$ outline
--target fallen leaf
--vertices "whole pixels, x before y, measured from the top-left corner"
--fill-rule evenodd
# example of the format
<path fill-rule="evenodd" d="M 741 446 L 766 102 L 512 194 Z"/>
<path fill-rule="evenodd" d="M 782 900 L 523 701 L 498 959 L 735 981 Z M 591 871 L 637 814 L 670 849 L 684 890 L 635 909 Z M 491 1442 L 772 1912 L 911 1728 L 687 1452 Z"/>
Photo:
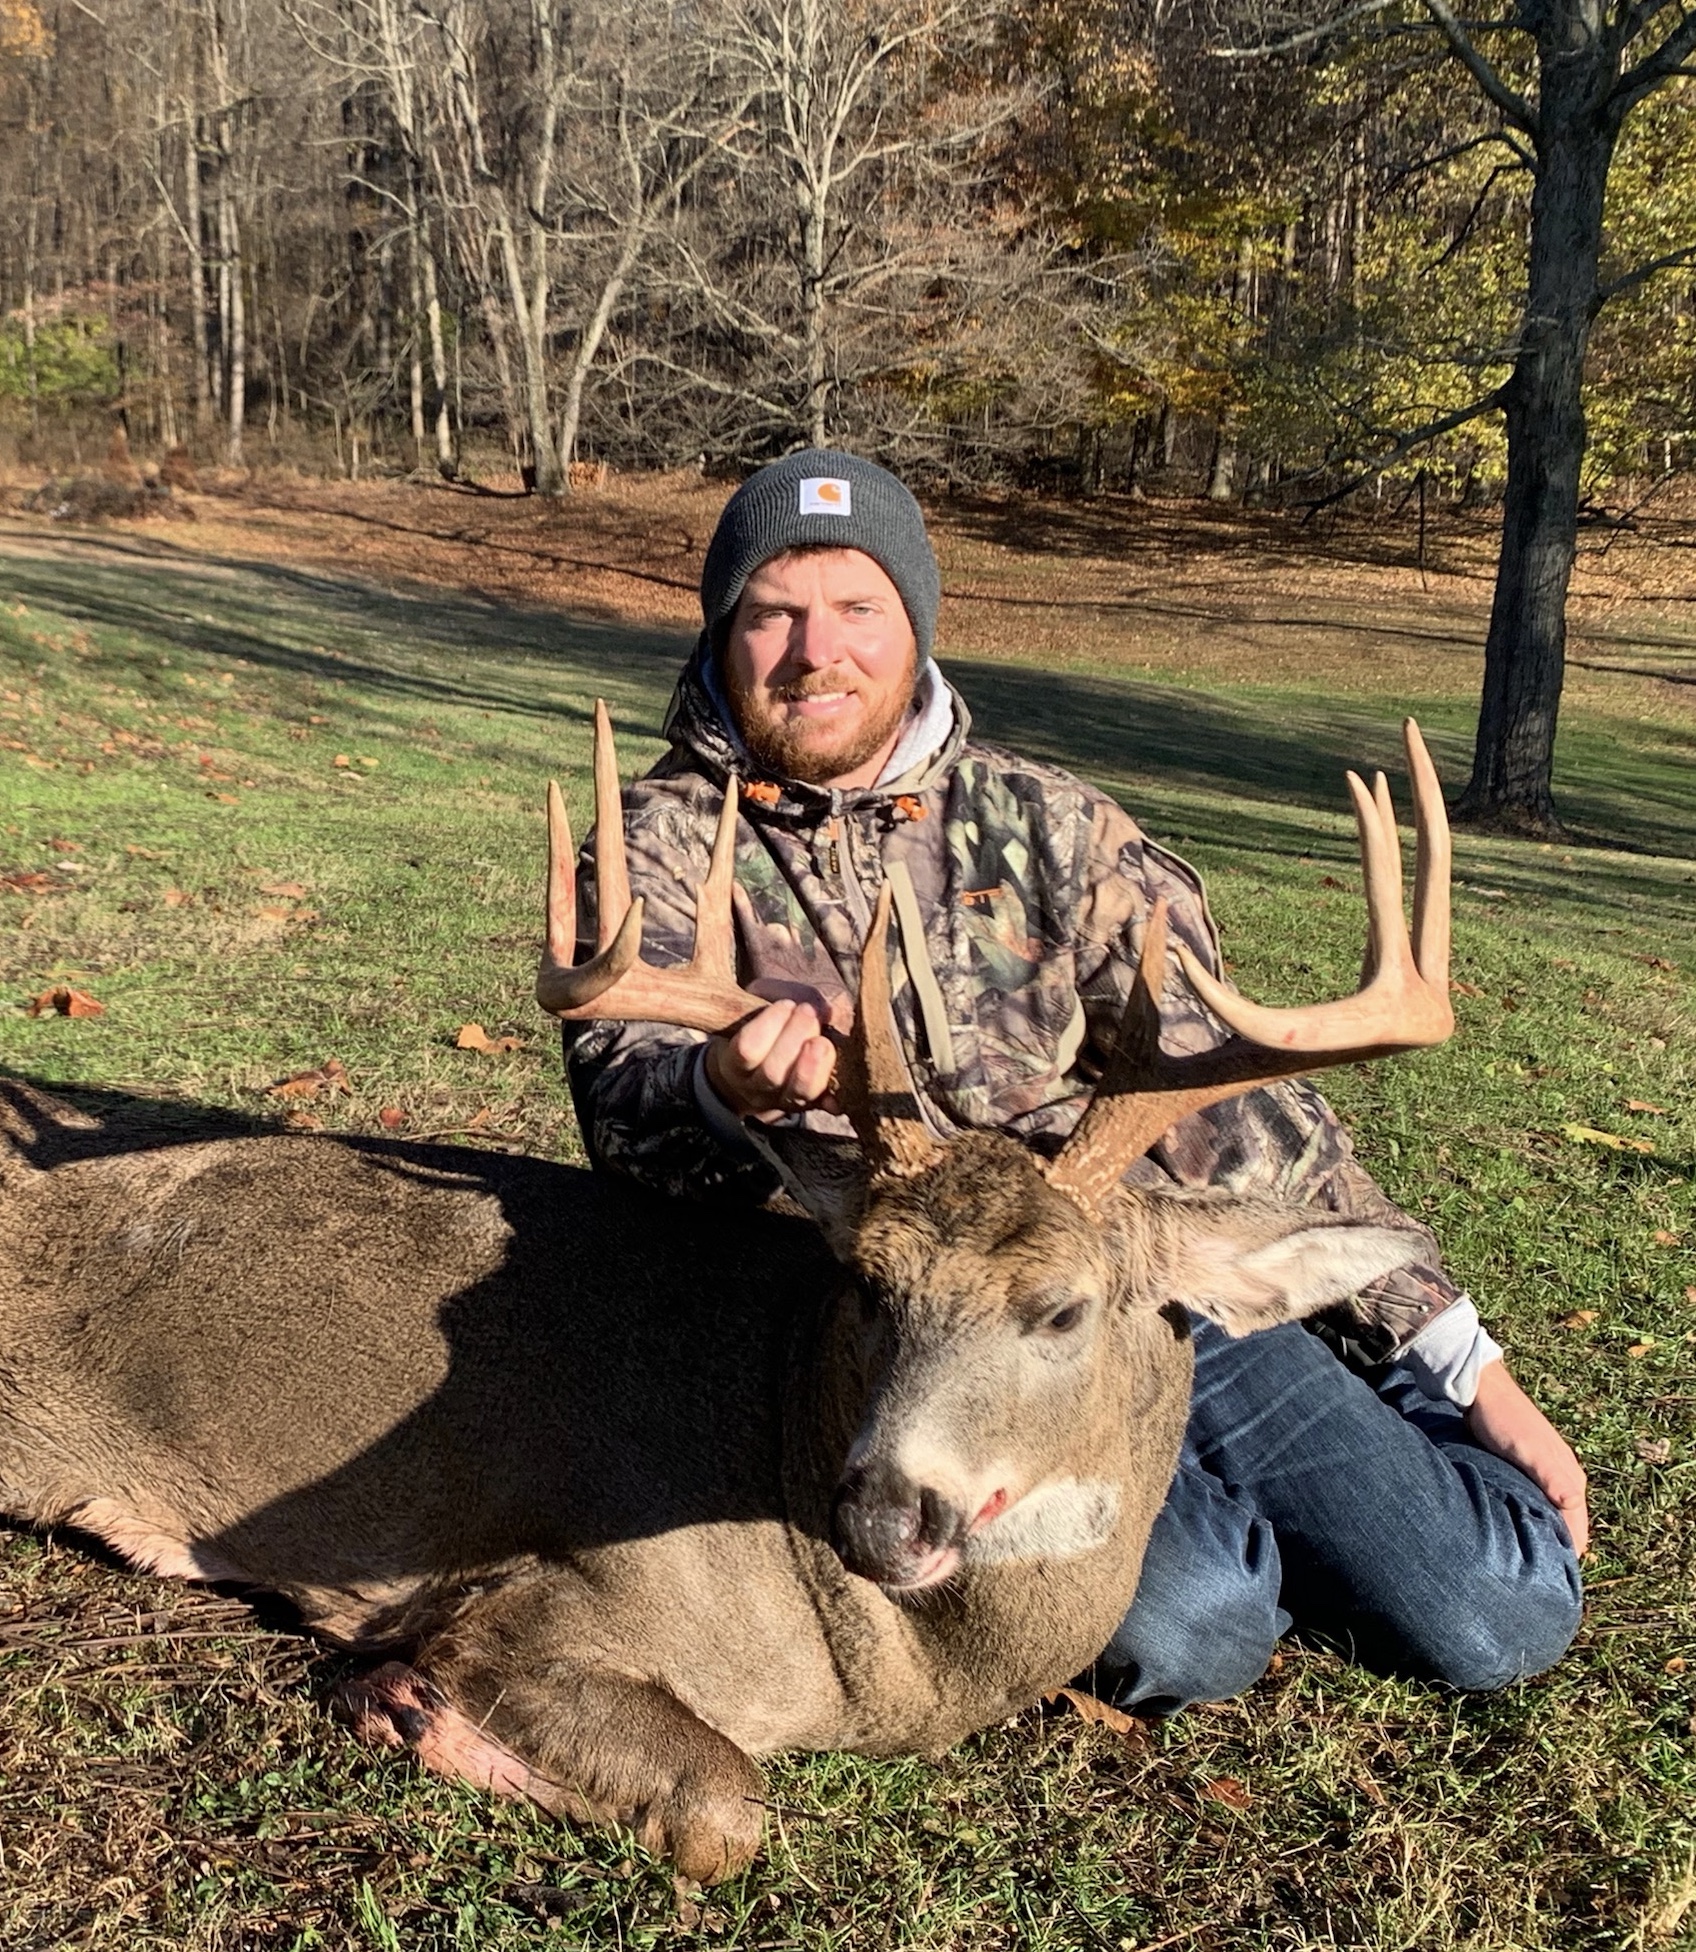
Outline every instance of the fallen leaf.
<path fill-rule="evenodd" d="M 350 756 L 344 753 L 339 753 L 334 756 L 332 763 L 335 768 L 349 768 L 352 763 Z"/>
<path fill-rule="evenodd" d="M 366 768 L 375 768 L 380 764 L 377 758 L 364 755 L 357 755 L 357 763 Z"/>
<path fill-rule="evenodd" d="M 1137 1718 L 1085 1692 L 1068 1687 L 1062 1687 L 1044 1694 L 1044 1700 L 1053 1703 L 1063 1700 L 1071 1705 L 1078 1715 L 1087 1722 L 1103 1726 L 1124 1737 L 1143 1732 Z"/>
<path fill-rule="evenodd" d="M 407 1120 L 407 1114 L 401 1108 L 393 1106 L 383 1106 L 377 1113 L 379 1123 L 386 1131 L 396 1131 L 402 1128 Z"/>
<path fill-rule="evenodd" d="M 1457 981 L 1451 981 L 1450 987 L 1452 991 L 1474 998 L 1482 996 L 1484 992 L 1481 986 L 1467 982 Z"/>
<path fill-rule="evenodd" d="M 15 893 L 38 893 L 63 890 L 67 885 L 50 872 L 39 870 L 31 871 L 19 870 L 0 875 L 0 889 Z"/>
<path fill-rule="evenodd" d="M 1669 1673 L 1683 1673 L 1688 1665 L 1687 1659 L 1682 1656 L 1674 1656 L 1664 1664 L 1663 1671 Z"/>
<path fill-rule="evenodd" d="M 1629 1112 L 1661 1116 L 1669 1115 L 1668 1108 L 1637 1099 L 1627 1099 L 1624 1108 Z"/>
<path fill-rule="evenodd" d="M 260 884 L 259 893 L 269 896 L 296 899 L 303 898 L 307 892 L 306 886 L 297 881 L 274 881 Z"/>
<path fill-rule="evenodd" d="M 106 1006 L 85 992 L 71 987 L 57 986 L 43 991 L 32 999 L 27 1006 L 29 1016 L 38 1018 L 45 1015 L 55 1014 L 73 1018 L 92 1018 L 104 1015 Z"/>
<path fill-rule="evenodd" d="M 286 1114 L 282 1122 L 287 1129 L 305 1132 L 318 1132 L 324 1129 L 322 1120 L 313 1114 L 299 1110 L 293 1110 Z"/>
<path fill-rule="evenodd" d="M 1687 1285 L 1684 1291 L 1685 1300 L 1692 1305 L 1696 1307 L 1696 1285 Z"/>
<path fill-rule="evenodd" d="M 239 804 L 239 794 L 217 792 L 206 795 L 218 803 L 234 805 Z"/>
<path fill-rule="evenodd" d="M 1644 1154 L 1652 1154 L 1655 1150 L 1654 1143 L 1647 1140 L 1621 1136 L 1579 1124 L 1568 1124 L 1563 1129 L 1565 1137 L 1570 1141 L 1597 1145 L 1620 1151 L 1629 1150 Z"/>
<path fill-rule="evenodd" d="M 134 857 L 156 860 L 164 858 L 161 852 L 138 844 L 125 844 L 125 852 Z"/>
<path fill-rule="evenodd" d="M 48 840 L 47 845 L 53 851 L 64 854 L 70 854 L 82 852 L 82 844 L 67 839 L 54 837 Z"/>
<path fill-rule="evenodd" d="M 1649 968 L 1662 971 L 1671 972 L 1675 969 L 1674 963 L 1668 959 L 1660 956 L 1651 955 L 1641 958 Z"/>
<path fill-rule="evenodd" d="M 1670 1248 L 1679 1246 L 1681 1237 L 1679 1234 L 1663 1229 L 1656 1229 L 1653 1234 L 1653 1239 L 1656 1245 Z"/>
<path fill-rule="evenodd" d="M 268 904 L 257 907 L 256 914 L 259 919 L 274 921 L 287 921 L 293 916 L 294 910 L 287 905 Z"/>
<path fill-rule="evenodd" d="M 1560 1319 L 1560 1326 L 1571 1329 L 1578 1329 L 1587 1327 L 1599 1319 L 1599 1311 L 1595 1309 L 1580 1309 L 1572 1312 Z"/>
<path fill-rule="evenodd" d="M 1326 874 L 1321 877 L 1319 885 L 1324 888 L 1333 889 L 1342 889 L 1346 884 L 1336 877 Z"/>
<path fill-rule="evenodd" d="M 484 1106 L 477 1110 L 462 1129 L 466 1131 L 477 1131 L 486 1127 L 492 1114 L 492 1107 Z"/>
<path fill-rule="evenodd" d="M 351 1089 L 345 1067 L 338 1059 L 329 1058 L 320 1065 L 279 1080 L 267 1087 L 266 1095 L 281 1098 L 310 1098 L 326 1087 L 332 1092 L 347 1092 Z"/>
<path fill-rule="evenodd" d="M 467 1022 L 460 1027 L 454 1040 L 456 1048 L 494 1054 L 511 1052 L 523 1048 L 524 1040 L 511 1034 L 492 1039 L 479 1022 Z"/>
<path fill-rule="evenodd" d="M 1201 1793 L 1239 1811 L 1249 1808 L 1253 1801 L 1252 1794 L 1241 1781 L 1231 1778 L 1220 1778 L 1203 1782 L 1200 1786 Z"/>
<path fill-rule="evenodd" d="M 1384 1807 L 1388 1801 L 1381 1786 L 1369 1775 L 1363 1772 L 1352 1779 L 1354 1784 L 1371 1802 L 1380 1807 Z"/>
<path fill-rule="evenodd" d="M 191 898 L 184 890 L 174 886 L 166 888 L 163 892 L 162 899 L 165 905 L 170 908 L 178 908 L 188 903 Z"/>
<path fill-rule="evenodd" d="M 1669 1461 L 1672 1447 L 1670 1438 L 1663 1437 L 1658 1439 L 1639 1438 L 1635 1440 L 1634 1446 L 1636 1457 L 1647 1463 L 1663 1464 Z"/>
<path fill-rule="evenodd" d="M 1652 1350 L 1656 1345 L 1654 1337 L 1645 1337 L 1644 1339 L 1628 1347 L 1626 1351 L 1627 1356 L 1633 1359 L 1640 1359 Z"/>

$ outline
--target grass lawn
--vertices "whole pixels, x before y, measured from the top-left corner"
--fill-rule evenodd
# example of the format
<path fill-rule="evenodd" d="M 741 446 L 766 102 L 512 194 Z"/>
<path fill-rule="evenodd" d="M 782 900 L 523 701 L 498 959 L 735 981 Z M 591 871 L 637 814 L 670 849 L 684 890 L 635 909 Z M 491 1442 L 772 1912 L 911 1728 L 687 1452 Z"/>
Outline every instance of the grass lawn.
<path fill-rule="evenodd" d="M 1670 610 L 1646 675 L 1580 676 L 1563 720 L 1559 781 L 1573 844 L 1458 843 L 1458 1037 L 1443 1051 L 1328 1080 L 1368 1163 L 1406 1207 L 1429 1218 L 1528 1385 L 1573 1438 L 1591 1475 L 1597 1524 L 1587 1619 L 1576 1651 L 1549 1677 L 1482 1699 L 1366 1676 L 1326 1650 L 1292 1644 L 1248 1697 L 1122 1737 L 1060 1711 L 1022 1717 L 933 1763 L 801 1758 L 775 1766 L 769 1851 L 749 1876 L 698 1901 L 614 1837 L 581 1835 L 355 1746 L 324 1706 L 343 1665 L 232 1600 L 126 1574 L 73 1539 L 0 1531 L 0 1947 L 628 1947 L 867 1948 L 1641 1948 L 1696 1941 L 1696 719 L 1674 680 L 1690 619 Z M 653 608 L 491 588 L 473 569 L 412 557 L 391 587 L 355 547 L 243 552 L 234 514 L 192 530 L 85 537 L 0 524 L 0 1067 L 127 1119 L 428 1134 L 580 1157 L 552 1040 L 528 1000 L 539 928 L 542 781 L 556 774 L 581 825 L 591 701 L 611 702 L 627 770 L 647 762 L 685 640 L 682 550 Z M 1355 981 L 1363 926 L 1341 768 L 1395 762 L 1399 713 L 1416 709 L 1451 783 L 1468 757 L 1474 661 L 1342 635 L 1349 670 L 1247 652 L 1284 626 L 1241 609 L 1228 669 L 1205 649 L 1117 658 L 1106 596 L 1063 656 L 1036 630 L 953 603 L 949 667 L 988 735 L 1075 766 L 1206 871 L 1239 982 L 1271 1002 L 1334 994 Z M 944 556 L 981 580 L 1006 568 L 1005 541 L 961 521 Z M 1053 602 L 1072 574 L 1065 534 L 1019 560 Z M 266 1087 L 336 1057 L 349 1091 L 278 1099 Z M 103 1016 L 30 1018 L 25 1000 L 58 985 L 92 993 Z M 454 1048 L 468 1021 L 523 1043 L 496 1055 Z M 1473 611 L 1442 625 L 1463 649 Z"/>

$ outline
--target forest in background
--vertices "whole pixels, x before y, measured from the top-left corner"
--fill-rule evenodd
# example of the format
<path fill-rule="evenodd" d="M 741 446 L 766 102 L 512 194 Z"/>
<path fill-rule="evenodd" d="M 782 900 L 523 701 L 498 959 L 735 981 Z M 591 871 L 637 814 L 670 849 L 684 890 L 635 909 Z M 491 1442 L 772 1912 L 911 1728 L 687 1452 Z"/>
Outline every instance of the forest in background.
<path fill-rule="evenodd" d="M 0 0 L 0 420 L 16 461 L 66 465 L 121 412 L 135 447 L 242 465 L 289 459 L 346 473 L 516 465 L 542 491 L 569 490 L 572 463 L 737 471 L 803 440 L 842 440 L 942 485 L 1004 481 L 1085 492 L 1150 487 L 1299 502 L 1349 488 L 1495 499 L 1506 476 L 1502 416 L 1486 412 L 1410 442 L 1507 379 L 1520 329 L 1533 172 L 1515 131 L 1457 67 L 1420 6 L 1364 8 L 1274 60 L 1241 59 L 1268 24 L 1215 0 L 94 0 Z M 1696 154 L 1690 79 L 1677 75 L 1625 125 L 1607 184 L 1605 260 L 1664 264 L 1601 312 L 1588 345 L 1586 494 L 1631 503 L 1696 458 Z"/>

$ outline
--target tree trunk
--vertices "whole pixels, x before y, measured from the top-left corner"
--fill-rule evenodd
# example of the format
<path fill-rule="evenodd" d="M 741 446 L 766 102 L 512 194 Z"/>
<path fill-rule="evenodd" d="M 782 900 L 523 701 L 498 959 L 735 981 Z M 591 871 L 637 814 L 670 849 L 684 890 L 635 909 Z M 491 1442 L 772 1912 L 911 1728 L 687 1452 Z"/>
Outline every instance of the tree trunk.
<path fill-rule="evenodd" d="M 211 356 L 207 318 L 205 261 L 198 119 L 192 107 L 185 104 L 185 225 L 189 260 L 188 275 L 192 346 L 194 351 L 192 383 L 193 419 L 196 435 L 206 436 L 212 418 Z"/>
<path fill-rule="evenodd" d="M 227 464 L 234 469 L 242 466 L 246 399 L 246 329 L 245 266 L 234 182 L 233 134 L 227 117 L 220 131 L 221 169 L 221 198 L 220 229 L 224 255 L 224 273 L 227 278 L 225 309 L 228 337 L 228 417 Z"/>
<path fill-rule="evenodd" d="M 437 470 L 446 479 L 453 480 L 457 473 L 457 463 L 452 440 L 447 387 L 447 365 L 434 251 L 428 234 L 421 222 L 419 235 L 433 392 L 433 412 Z"/>
<path fill-rule="evenodd" d="M 1554 739 L 1564 674 L 1566 598 L 1574 557 L 1586 428 L 1583 394 L 1585 356 L 1597 299 L 1604 193 L 1618 128 L 1600 105 L 1611 76 L 1601 64 L 1545 42 L 1542 61 L 1542 146 L 1531 216 L 1528 288 L 1520 348 L 1503 397 L 1509 450 L 1501 551 L 1485 654 L 1485 669 L 1472 777 L 1456 808 L 1457 817 L 1479 824 L 1542 837 L 1560 831 L 1551 792 Z"/>

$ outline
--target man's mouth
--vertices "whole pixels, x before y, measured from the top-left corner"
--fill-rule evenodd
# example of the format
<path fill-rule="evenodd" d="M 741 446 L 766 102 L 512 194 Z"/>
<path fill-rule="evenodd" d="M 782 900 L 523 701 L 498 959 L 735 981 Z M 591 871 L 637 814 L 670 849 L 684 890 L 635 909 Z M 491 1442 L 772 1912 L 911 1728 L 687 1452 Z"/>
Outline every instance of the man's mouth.
<path fill-rule="evenodd" d="M 859 694 L 852 691 L 839 689 L 789 696 L 783 701 L 786 711 L 791 717 L 810 718 L 829 717 L 849 705 Z"/>

